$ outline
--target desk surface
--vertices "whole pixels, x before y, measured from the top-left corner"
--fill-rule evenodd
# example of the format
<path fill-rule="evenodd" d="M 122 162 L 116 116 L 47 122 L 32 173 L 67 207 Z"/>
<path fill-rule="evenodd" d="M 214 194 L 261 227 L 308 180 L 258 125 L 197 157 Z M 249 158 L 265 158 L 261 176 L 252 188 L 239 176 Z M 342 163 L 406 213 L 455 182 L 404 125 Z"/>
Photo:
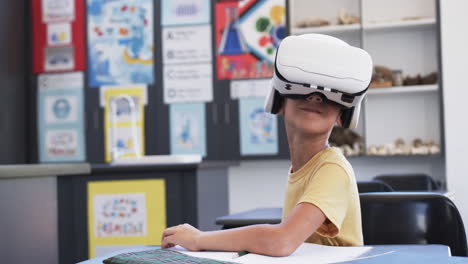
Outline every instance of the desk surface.
<path fill-rule="evenodd" d="M 389 255 L 395 255 L 399 254 L 402 256 L 399 260 L 401 261 L 405 254 L 409 254 L 412 256 L 424 256 L 425 263 L 431 263 L 426 260 L 431 259 L 437 260 L 446 259 L 450 256 L 449 247 L 444 245 L 379 245 L 373 246 L 371 250 L 360 256 L 359 260 L 351 261 L 345 263 L 362 263 L 364 258 L 365 263 L 380 263 L 378 264 L 393 263 L 385 261 L 387 260 Z M 119 251 L 99 257 L 78 263 L 81 264 L 102 264 L 102 261 L 110 257 L 123 253 L 143 251 L 160 248 L 157 246 L 143 246 L 139 247 L 131 248 Z M 468 263 L 468 258 L 452 258 L 455 260 L 466 260 Z M 455 262 L 458 263 L 465 263 L 463 262 Z"/>
<path fill-rule="evenodd" d="M 248 225 L 257 224 L 276 224 L 281 222 L 282 208 L 258 208 L 252 210 L 235 214 L 220 217 L 216 219 L 216 224 L 221 225 L 225 227 L 232 226 Z"/>

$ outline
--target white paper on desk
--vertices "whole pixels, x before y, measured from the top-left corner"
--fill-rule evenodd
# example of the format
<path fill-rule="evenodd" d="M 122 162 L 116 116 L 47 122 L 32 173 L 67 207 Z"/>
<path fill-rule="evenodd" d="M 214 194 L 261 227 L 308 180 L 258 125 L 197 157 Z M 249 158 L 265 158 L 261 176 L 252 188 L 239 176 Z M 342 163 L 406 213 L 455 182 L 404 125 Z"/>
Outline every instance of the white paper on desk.
<path fill-rule="evenodd" d="M 227 252 L 209 251 L 205 251 L 195 252 L 189 251 L 186 249 L 182 247 L 178 246 L 175 247 L 170 249 L 193 257 L 212 259 L 220 261 L 237 262 L 236 258 L 239 256 L 237 252 Z"/>
<path fill-rule="evenodd" d="M 316 264 L 323 263 L 333 263 L 352 260 L 362 255 L 371 249 L 371 247 L 346 247 L 326 246 L 308 243 L 304 243 L 292 254 L 287 257 L 272 257 L 250 253 L 241 257 L 234 259 L 234 262 L 249 264 L 273 264 L 277 263 L 286 264 L 308 264 L 312 263 Z"/>

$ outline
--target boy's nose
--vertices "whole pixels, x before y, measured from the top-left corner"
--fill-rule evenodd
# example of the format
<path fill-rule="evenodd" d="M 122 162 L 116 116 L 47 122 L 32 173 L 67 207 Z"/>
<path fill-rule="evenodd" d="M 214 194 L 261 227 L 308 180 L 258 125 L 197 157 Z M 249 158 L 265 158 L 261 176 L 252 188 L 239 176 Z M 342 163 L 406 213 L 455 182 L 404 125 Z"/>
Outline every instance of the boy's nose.
<path fill-rule="evenodd" d="M 321 103 L 323 102 L 323 98 L 319 95 L 317 94 L 313 94 L 307 97 L 307 101 L 317 103 Z"/>

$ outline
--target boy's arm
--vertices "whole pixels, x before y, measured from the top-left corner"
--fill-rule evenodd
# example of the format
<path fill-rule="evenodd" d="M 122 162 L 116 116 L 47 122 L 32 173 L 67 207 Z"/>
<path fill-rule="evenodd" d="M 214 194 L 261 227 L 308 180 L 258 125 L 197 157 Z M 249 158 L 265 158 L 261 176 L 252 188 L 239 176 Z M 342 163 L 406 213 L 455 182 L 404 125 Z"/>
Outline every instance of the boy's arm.
<path fill-rule="evenodd" d="M 187 224 L 173 227 L 166 229 L 163 234 L 162 247 L 165 248 L 175 245 L 179 245 L 190 250 L 237 251 L 246 251 L 259 254 L 274 256 L 285 256 L 289 255 L 293 252 L 312 234 L 316 231 L 325 220 L 325 216 L 319 208 L 309 203 L 302 203 L 297 205 L 291 213 L 282 223 L 275 225 L 255 225 L 232 229 L 218 231 L 202 232 Z"/>

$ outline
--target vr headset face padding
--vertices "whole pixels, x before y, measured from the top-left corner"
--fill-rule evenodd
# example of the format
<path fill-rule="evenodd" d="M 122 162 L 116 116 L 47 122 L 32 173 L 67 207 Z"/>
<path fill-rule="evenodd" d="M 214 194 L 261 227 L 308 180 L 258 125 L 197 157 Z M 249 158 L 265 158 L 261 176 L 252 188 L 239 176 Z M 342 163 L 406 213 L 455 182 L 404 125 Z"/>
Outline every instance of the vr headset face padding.
<path fill-rule="evenodd" d="M 277 115 L 286 96 L 305 96 L 315 93 L 320 93 L 329 100 L 345 107 L 341 115 L 342 126 L 346 128 L 356 128 L 359 117 L 360 105 L 370 84 L 373 68 L 371 56 L 364 50 L 350 46 L 346 42 L 330 36 L 318 34 L 307 34 L 299 36 L 290 36 L 282 40 L 276 54 L 274 75 L 271 82 L 271 90 L 266 99 L 265 111 Z"/>
<path fill-rule="evenodd" d="M 282 105 L 283 105 L 284 99 L 279 92 L 275 89 L 270 89 L 269 93 L 266 98 L 265 103 L 265 107 L 264 105 L 265 112 L 274 114 L 278 114 L 281 109 Z"/>

